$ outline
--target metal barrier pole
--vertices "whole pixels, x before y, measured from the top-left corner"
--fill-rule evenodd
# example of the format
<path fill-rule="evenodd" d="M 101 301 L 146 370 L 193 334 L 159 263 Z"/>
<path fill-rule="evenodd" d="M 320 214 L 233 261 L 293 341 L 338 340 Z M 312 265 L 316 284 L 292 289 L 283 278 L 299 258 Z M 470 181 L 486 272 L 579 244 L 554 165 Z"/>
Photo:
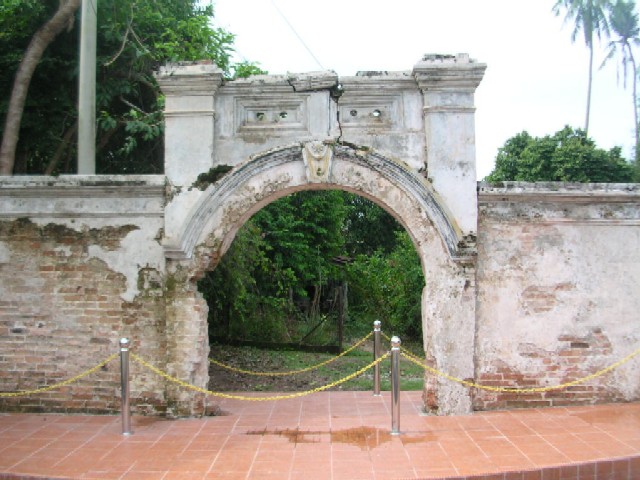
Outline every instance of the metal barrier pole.
<path fill-rule="evenodd" d="M 381 352 L 381 321 L 377 320 L 373 322 L 374 343 L 374 347 L 373 351 L 374 361 L 379 359 Z M 380 363 L 377 363 L 374 367 L 373 390 L 373 396 L 380 396 Z"/>
<path fill-rule="evenodd" d="M 400 389 L 400 371 L 399 367 L 400 355 L 400 349 L 401 341 L 399 337 L 393 336 L 391 339 L 391 374 L 392 396 L 392 425 L 391 434 L 396 435 L 400 434 L 400 407 L 399 403 Z"/>
<path fill-rule="evenodd" d="M 122 435 L 131 435 L 130 408 L 130 402 L 129 398 L 130 394 L 129 389 L 129 350 L 130 342 L 128 338 L 120 338 L 121 377 L 121 406 L 122 428 Z"/>

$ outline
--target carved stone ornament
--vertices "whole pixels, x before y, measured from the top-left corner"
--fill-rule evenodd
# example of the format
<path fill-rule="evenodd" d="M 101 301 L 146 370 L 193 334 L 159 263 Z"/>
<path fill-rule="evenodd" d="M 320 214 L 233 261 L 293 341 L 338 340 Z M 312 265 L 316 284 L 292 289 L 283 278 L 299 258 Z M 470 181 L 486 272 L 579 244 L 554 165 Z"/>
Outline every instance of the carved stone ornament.
<path fill-rule="evenodd" d="M 319 141 L 312 141 L 304 145 L 303 152 L 303 158 L 306 169 L 307 180 L 312 183 L 319 183 L 328 182 L 330 177 L 333 153 L 333 149 L 329 146 Z"/>

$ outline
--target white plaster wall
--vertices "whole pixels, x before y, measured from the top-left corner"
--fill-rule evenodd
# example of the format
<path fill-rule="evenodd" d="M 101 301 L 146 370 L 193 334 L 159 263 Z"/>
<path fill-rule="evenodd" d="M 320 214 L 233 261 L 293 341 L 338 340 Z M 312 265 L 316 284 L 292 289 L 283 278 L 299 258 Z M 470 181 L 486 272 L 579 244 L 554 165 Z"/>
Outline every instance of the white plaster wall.
<path fill-rule="evenodd" d="M 611 345 L 609 353 L 591 354 L 587 348 L 575 367 L 593 372 L 611 364 L 640 348 L 640 297 L 637 292 L 640 281 L 640 190 L 637 186 L 610 186 L 585 185 L 562 191 L 561 185 L 516 184 L 506 188 L 481 187 L 477 274 L 478 290 L 477 308 L 476 369 L 479 375 L 494 372 L 501 364 L 535 378 L 541 369 L 540 357 L 547 357 L 550 362 L 564 361 L 563 356 L 572 355 L 567 338 L 589 338 L 597 331 Z M 619 398 L 629 400 L 640 398 L 640 363 L 636 360 L 595 381 L 596 385 L 604 385 Z M 538 380 L 543 385 L 558 382 L 552 377 Z"/>

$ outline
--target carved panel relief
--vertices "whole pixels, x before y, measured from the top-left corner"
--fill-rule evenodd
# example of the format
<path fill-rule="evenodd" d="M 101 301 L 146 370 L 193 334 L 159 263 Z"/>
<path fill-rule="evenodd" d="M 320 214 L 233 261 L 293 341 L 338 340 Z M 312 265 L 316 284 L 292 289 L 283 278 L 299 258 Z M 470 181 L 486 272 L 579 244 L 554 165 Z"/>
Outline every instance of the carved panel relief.
<path fill-rule="evenodd" d="M 348 97 L 341 99 L 339 109 L 341 126 L 344 128 L 373 128 L 387 130 L 398 130 L 402 128 L 403 122 L 402 102 L 400 96 L 365 95 L 354 98 Z"/>
<path fill-rule="evenodd" d="M 255 134 L 276 135 L 281 132 L 304 133 L 309 131 L 308 118 L 308 97 L 287 98 L 275 97 L 261 97 L 257 99 L 240 97 L 235 99 L 236 133 L 243 134 Z"/>

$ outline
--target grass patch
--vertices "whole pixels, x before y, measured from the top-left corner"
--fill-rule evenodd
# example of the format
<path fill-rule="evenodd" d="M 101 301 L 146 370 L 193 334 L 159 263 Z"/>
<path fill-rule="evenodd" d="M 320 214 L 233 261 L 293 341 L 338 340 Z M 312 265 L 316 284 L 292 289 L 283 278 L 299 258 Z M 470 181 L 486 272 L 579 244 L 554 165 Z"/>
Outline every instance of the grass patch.
<path fill-rule="evenodd" d="M 327 364 L 312 370 L 287 376 L 254 376 L 233 371 L 211 364 L 209 389 L 216 391 L 304 391 L 328 384 L 345 377 L 370 363 L 373 359 L 370 345 L 365 345 Z M 332 354 L 307 352 L 288 350 L 270 350 L 253 347 L 236 347 L 217 345 L 211 345 L 211 357 L 225 364 L 239 369 L 257 372 L 285 372 L 298 370 L 322 363 L 336 357 Z M 424 369 L 401 357 L 401 390 L 421 390 L 423 386 Z M 357 377 L 331 389 L 337 390 L 373 390 L 373 368 Z M 390 359 L 385 359 L 381 364 L 381 390 L 386 391 L 390 390 Z M 413 353 L 419 352 L 412 348 Z"/>

